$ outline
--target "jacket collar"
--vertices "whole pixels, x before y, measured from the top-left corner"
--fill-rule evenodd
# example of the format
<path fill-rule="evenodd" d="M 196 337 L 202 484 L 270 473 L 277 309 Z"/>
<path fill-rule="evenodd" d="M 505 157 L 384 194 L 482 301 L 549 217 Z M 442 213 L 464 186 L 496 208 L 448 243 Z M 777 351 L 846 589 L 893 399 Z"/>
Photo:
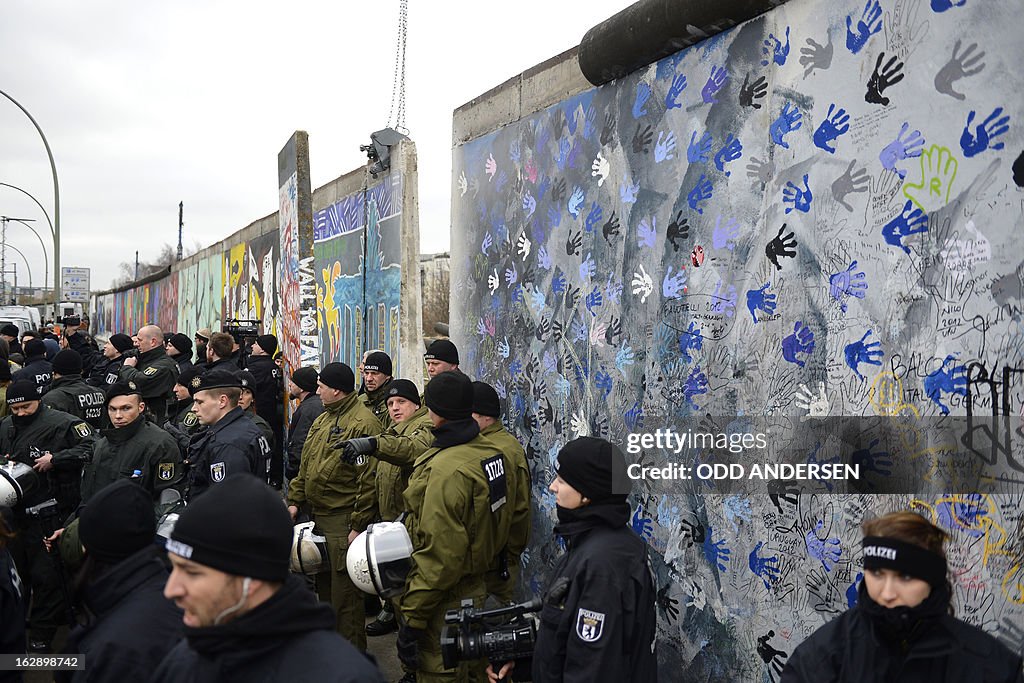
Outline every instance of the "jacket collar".
<path fill-rule="evenodd" d="M 139 354 L 138 358 L 140 362 L 148 362 L 167 355 L 164 346 L 157 346 L 150 350 Z"/>
<path fill-rule="evenodd" d="M 137 436 L 142 429 L 147 420 L 144 415 L 140 415 L 132 423 L 121 428 L 116 428 L 112 427 L 101 430 L 101 435 L 109 441 L 115 443 L 123 443 Z"/>
<path fill-rule="evenodd" d="M 244 417 L 244 412 L 237 406 L 224 415 L 219 421 L 214 424 L 209 426 L 208 431 L 212 433 L 218 432 L 230 424 Z"/>

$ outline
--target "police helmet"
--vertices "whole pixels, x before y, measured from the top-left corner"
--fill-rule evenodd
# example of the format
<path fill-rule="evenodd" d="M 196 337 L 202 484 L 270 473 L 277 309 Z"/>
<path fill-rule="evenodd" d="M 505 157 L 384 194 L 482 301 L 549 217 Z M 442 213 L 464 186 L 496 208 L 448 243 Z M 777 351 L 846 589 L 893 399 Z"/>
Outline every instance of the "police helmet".
<path fill-rule="evenodd" d="M 27 496 L 37 487 L 39 482 L 37 473 L 28 465 L 13 460 L 0 465 L 0 506 L 14 508 L 22 504 Z"/>
<path fill-rule="evenodd" d="M 330 569 L 330 562 L 326 538 L 321 534 L 314 530 L 314 521 L 294 525 L 290 565 L 291 571 L 308 575 L 314 575 Z"/>
<path fill-rule="evenodd" d="M 401 522 L 382 522 L 372 524 L 353 541 L 348 548 L 346 560 L 348 575 L 355 585 L 365 592 L 387 598 L 394 597 L 404 589 L 406 577 L 411 567 L 412 544 L 408 532 Z"/>

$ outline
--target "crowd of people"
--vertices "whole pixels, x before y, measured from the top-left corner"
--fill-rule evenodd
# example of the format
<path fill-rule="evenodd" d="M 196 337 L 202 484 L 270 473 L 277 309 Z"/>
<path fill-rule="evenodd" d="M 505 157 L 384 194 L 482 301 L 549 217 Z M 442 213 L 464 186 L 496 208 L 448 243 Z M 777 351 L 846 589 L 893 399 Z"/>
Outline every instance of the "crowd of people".
<path fill-rule="evenodd" d="M 356 369 L 339 362 L 282 373 L 277 338 L 267 333 L 248 340 L 203 328 L 191 336 L 145 325 L 132 335 L 114 333 L 101 347 L 88 335 L 88 321 L 72 317 L 59 335 L 0 330 L 0 453 L 6 461 L 0 481 L 0 503 L 8 496 L 0 528 L 0 653 L 51 653 L 59 627 L 72 627 L 62 651 L 86 656 L 85 670 L 58 672 L 58 681 L 383 681 L 367 650 L 367 638 L 397 631 L 396 651 L 404 669 L 401 681 L 657 681 L 655 589 L 645 543 L 630 529 L 627 485 L 613 475 L 626 469 L 622 451 L 604 438 L 578 437 L 559 450 L 551 484 L 565 553 L 549 573 L 540 605 L 532 661 L 449 660 L 440 642 L 448 610 L 509 604 L 528 599 L 518 573 L 532 528 L 531 472 L 523 447 L 502 425 L 502 403 L 496 389 L 461 372 L 457 347 L 448 339 L 435 340 L 424 353 L 426 378 L 395 378 L 393 360 L 382 350 L 367 351 Z M 950 600 L 941 535 L 884 522 L 865 529 L 873 549 L 858 607 L 794 652 L 782 680 L 903 680 L 920 666 L 935 680 L 965 680 L 948 672 L 978 673 L 983 681 L 1020 681 L 1021 662 L 994 639 L 946 615 Z M 368 536 L 378 522 L 399 522 L 410 545 L 399 587 L 371 605 L 350 572 L 349 549 L 369 552 Z M 317 562 L 307 564 L 303 536 L 310 527 L 321 551 Z M 962 653 L 952 643 L 970 643 L 971 659 L 952 661 Z M 286 395 L 293 400 L 287 429 L 283 423 Z M 0 681 L 19 680 L 20 673 L 0 671 Z"/>

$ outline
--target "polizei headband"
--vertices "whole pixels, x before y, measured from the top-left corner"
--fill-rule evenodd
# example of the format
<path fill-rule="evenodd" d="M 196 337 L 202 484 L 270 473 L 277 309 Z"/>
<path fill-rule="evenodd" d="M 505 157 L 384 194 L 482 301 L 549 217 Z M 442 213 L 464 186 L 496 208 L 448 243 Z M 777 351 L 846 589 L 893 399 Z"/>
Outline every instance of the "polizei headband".
<path fill-rule="evenodd" d="M 891 569 L 925 581 L 934 586 L 942 585 L 946 581 L 947 563 L 942 556 L 913 544 L 891 538 L 871 536 L 863 538 L 863 563 L 865 570 L 880 569 Z"/>

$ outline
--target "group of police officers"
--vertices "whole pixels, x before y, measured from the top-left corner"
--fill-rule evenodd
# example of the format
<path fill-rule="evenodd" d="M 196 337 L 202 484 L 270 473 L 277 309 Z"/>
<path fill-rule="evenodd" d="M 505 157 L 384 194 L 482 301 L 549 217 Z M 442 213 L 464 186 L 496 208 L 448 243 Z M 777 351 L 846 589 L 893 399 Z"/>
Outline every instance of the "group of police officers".
<path fill-rule="evenodd" d="M 70 319 L 48 370 L 36 359 L 38 339 L 23 340 L 27 373 L 7 386 L 6 405 L 10 413 L 0 424 L 0 455 L 33 468 L 47 483 L 13 513 L 14 539 L 9 546 L 31 598 L 28 631 L 29 651 L 47 652 L 71 600 L 64 579 L 90 552 L 78 527 L 91 499 L 119 480 L 128 479 L 147 493 L 157 515 L 170 509 L 195 518 L 204 506 L 221 514 L 205 523 L 229 529 L 228 514 L 246 513 L 244 500 L 217 502 L 219 487 L 245 473 L 286 491 L 284 506 L 293 524 L 311 519 L 326 542 L 325 569 L 310 580 L 322 602 L 331 604 L 335 630 L 360 651 L 366 651 L 366 637 L 398 630 L 397 648 L 407 681 L 486 680 L 485 662 L 464 662 L 446 669 L 439 648 L 445 612 L 469 598 L 480 608 L 489 597 L 506 604 L 518 597 L 520 559 L 529 542 L 531 527 L 531 474 L 522 445 L 502 426 L 500 399 L 495 389 L 460 372 L 458 350 L 447 338 L 432 342 L 424 355 L 428 381 L 421 395 L 413 381 L 393 377 L 392 359 L 381 350 L 367 352 L 357 373 L 343 362 L 295 369 L 288 379 L 288 394 L 297 401 L 286 433 L 282 428 L 281 372 L 275 358 L 278 342 L 271 334 L 257 337 L 248 350 L 229 334 L 200 330 L 191 338 L 147 324 L 132 336 L 113 334 L 100 352 L 77 319 Z M 349 545 L 375 521 L 402 521 L 413 547 L 404 590 L 367 626 L 364 597 L 345 569 Z M 244 572 L 246 552 L 228 553 L 222 549 L 246 533 L 264 533 L 278 522 L 267 522 L 264 529 L 241 531 L 210 545 L 223 548 L 204 565 L 201 552 L 173 531 L 167 544 L 174 572 L 218 571 L 238 578 L 239 601 L 203 627 L 214 626 L 248 612 L 260 614 L 252 588 L 261 559 L 251 555 L 252 572 Z M 612 628 L 616 610 L 594 604 L 553 624 L 547 651 L 582 662 L 601 647 L 620 654 L 621 644 L 601 635 Z M 640 595 L 634 597 L 645 632 L 655 617 L 650 573 L 634 572 Z M 613 464 L 597 444 L 594 456 L 571 481 L 589 483 L 593 468 L 611 471 Z M 535 680 L 562 680 L 560 664 L 547 661 L 542 669 L 534 665 Z M 190 598 L 174 593 L 169 579 L 164 595 L 185 611 L 185 626 L 189 628 Z M 266 573 L 269 599 L 283 589 L 276 571 Z M 41 503 L 53 497 L 57 510 L 40 515 Z M 566 610 L 558 595 L 544 609 Z M 583 623 L 583 613 L 600 615 L 601 623 Z M 618 622 L 619 641 L 631 628 Z M 591 671 L 586 680 L 602 680 L 601 671 Z M 198 356 L 192 363 L 193 338 Z"/>

